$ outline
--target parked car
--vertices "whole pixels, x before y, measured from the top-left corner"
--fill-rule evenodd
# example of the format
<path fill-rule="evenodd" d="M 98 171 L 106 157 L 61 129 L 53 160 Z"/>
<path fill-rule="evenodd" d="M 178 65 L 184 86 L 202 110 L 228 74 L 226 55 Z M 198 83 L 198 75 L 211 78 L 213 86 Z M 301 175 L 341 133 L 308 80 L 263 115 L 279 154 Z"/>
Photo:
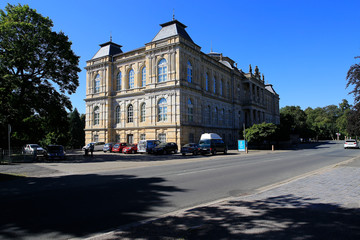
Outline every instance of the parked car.
<path fill-rule="evenodd" d="M 138 152 L 141 153 L 152 153 L 154 147 L 155 147 L 161 143 L 159 140 L 140 140 L 137 147 L 138 147 Z"/>
<path fill-rule="evenodd" d="M 114 144 L 115 143 L 106 143 L 103 148 L 103 152 L 105 153 L 108 152 L 112 152 L 112 148 Z"/>
<path fill-rule="evenodd" d="M 126 154 L 127 153 L 137 153 L 137 144 L 133 144 L 128 146 L 124 148 L 123 148 L 122 152 Z"/>
<path fill-rule="evenodd" d="M 344 144 L 344 149 L 353 148 L 354 148 L 358 149 L 359 147 L 359 145 L 355 139 L 347 139 Z"/>
<path fill-rule="evenodd" d="M 123 148 L 127 147 L 129 145 L 126 143 L 116 143 L 112 148 L 112 152 L 115 152 L 122 153 Z"/>
<path fill-rule="evenodd" d="M 168 142 L 170 143 L 161 143 L 155 147 L 154 146 L 153 150 L 152 150 L 154 154 L 161 154 L 176 153 L 178 152 L 178 148 L 177 144 L 173 142 Z"/>
<path fill-rule="evenodd" d="M 228 150 L 227 146 L 219 135 L 215 133 L 204 133 L 203 135 L 202 133 L 199 143 L 200 149 L 200 153 L 202 154 L 206 154 L 210 153 L 213 155 L 214 155 L 218 152 L 224 152 L 224 154 L 227 154 L 227 150 Z"/>
<path fill-rule="evenodd" d="M 93 144 L 94 146 L 94 151 L 103 151 L 103 149 L 105 145 L 105 143 L 103 142 L 92 142 L 83 147 L 83 150 L 87 149 L 88 150 L 90 149 L 90 145 Z"/>
<path fill-rule="evenodd" d="M 42 147 L 37 144 L 26 144 L 23 149 L 23 154 L 29 154 L 33 155 L 36 150 L 36 152 L 37 156 L 45 156 L 46 154 L 46 150 L 42 148 Z"/>
<path fill-rule="evenodd" d="M 191 153 L 191 154 L 195 155 L 199 154 L 200 149 L 199 144 L 193 143 L 187 143 L 189 144 L 185 144 L 181 149 L 181 152 L 183 156 L 187 154 L 187 153 Z"/>
<path fill-rule="evenodd" d="M 61 145 L 49 145 L 45 148 L 47 149 L 46 158 L 49 159 L 66 159 L 66 153 L 63 146 Z"/>

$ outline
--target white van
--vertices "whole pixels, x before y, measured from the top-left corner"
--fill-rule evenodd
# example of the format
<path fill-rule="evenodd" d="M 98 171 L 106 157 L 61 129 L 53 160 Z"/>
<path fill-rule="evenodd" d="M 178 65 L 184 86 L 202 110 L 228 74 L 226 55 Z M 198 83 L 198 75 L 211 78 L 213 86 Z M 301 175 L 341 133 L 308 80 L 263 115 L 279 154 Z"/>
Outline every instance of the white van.
<path fill-rule="evenodd" d="M 201 135 L 199 143 L 200 151 L 201 154 L 206 154 L 210 153 L 213 155 L 214 155 L 218 152 L 222 152 L 226 155 L 228 150 L 227 146 L 219 135 L 215 133 L 205 133 Z"/>

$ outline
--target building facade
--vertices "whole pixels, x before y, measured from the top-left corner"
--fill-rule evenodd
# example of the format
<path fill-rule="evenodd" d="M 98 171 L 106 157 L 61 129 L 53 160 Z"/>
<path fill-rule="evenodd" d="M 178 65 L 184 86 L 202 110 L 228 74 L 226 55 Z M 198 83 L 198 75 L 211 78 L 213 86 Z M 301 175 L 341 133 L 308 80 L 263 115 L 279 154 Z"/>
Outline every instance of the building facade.
<path fill-rule="evenodd" d="M 229 146 L 235 145 L 244 126 L 248 127 L 255 123 L 268 122 L 279 124 L 279 96 L 270 84 L 265 84 L 263 75 L 261 78 L 258 66 L 253 73 L 250 65 L 249 73 L 244 73 L 231 58 L 213 52 L 206 54 L 202 52 L 200 47 L 196 45 L 186 31 L 186 26 L 178 21 L 174 20 L 160 25 L 162 27 L 154 39 L 143 47 L 126 52 L 121 51 L 121 45 L 116 44 L 111 41 L 100 45 L 100 49 L 91 60 L 87 61 L 86 98 L 86 124 L 85 129 L 86 143 L 95 141 L 136 143 L 141 140 L 158 139 L 162 141 L 175 142 L 180 146 L 189 142 L 198 142 L 202 132 L 214 132 L 219 134 Z"/>

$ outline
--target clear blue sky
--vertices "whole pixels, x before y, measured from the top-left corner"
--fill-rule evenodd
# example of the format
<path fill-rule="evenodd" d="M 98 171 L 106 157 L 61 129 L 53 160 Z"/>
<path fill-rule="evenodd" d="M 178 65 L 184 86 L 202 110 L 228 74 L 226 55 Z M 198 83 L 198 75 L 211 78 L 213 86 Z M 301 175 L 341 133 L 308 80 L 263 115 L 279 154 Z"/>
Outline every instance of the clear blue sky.
<path fill-rule="evenodd" d="M 291 105 L 299 106 L 304 110 L 308 107 L 322 107 L 333 104 L 338 105 L 344 98 L 353 104 L 353 96 L 347 94 L 353 89 L 346 89 L 346 74 L 350 66 L 358 61 L 353 58 L 360 55 L 360 0 L 232 0 L 213 1 L 193 0 L 161 0 L 155 1 L 135 0 L 58 0 L 20 0 L 12 1 L 0 0 L 0 8 L 3 9 L 8 2 L 12 4 L 26 4 L 53 20 L 55 32 L 61 30 L 72 40 L 74 52 L 80 56 L 80 67 L 82 71 L 79 75 L 80 85 L 76 93 L 71 96 L 72 103 L 81 113 L 85 113 L 85 93 L 86 77 L 84 68 L 87 62 L 99 50 L 99 44 L 109 41 L 111 32 L 114 42 L 122 45 L 124 52 L 138 48 L 151 41 L 160 29 L 159 24 L 172 20 L 173 9 L 175 9 L 175 18 L 187 26 L 187 31 L 196 44 L 202 47 L 203 53 L 209 53 L 212 47 L 214 52 L 220 52 L 236 61 L 243 71 L 248 72 L 249 65 L 258 66 L 266 81 L 272 84 L 280 97 L 280 107 Z"/>

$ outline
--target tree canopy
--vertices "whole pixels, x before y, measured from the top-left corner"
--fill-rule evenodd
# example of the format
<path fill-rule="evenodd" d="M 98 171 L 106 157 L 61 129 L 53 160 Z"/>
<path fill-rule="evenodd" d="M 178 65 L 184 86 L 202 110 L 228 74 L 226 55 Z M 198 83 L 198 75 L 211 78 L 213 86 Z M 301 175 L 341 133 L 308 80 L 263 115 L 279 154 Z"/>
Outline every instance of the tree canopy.
<path fill-rule="evenodd" d="M 52 31 L 53 23 L 48 17 L 44 17 L 35 10 L 26 5 L 14 5 L 8 4 L 4 10 L 0 10 L 0 105 L 1 103 L 0 116 L 1 133 L 7 124 L 11 123 L 15 139 L 27 141 L 32 139 L 25 139 L 32 136 L 36 139 L 39 134 L 45 135 L 51 132 L 60 132 L 67 123 L 67 110 L 71 110 L 72 106 L 68 95 L 73 94 L 79 85 L 78 74 L 81 71 L 78 66 L 79 58 L 71 49 L 72 44 L 63 32 Z M 31 132 L 38 132 L 33 136 Z M 26 138 L 20 139 L 26 134 Z"/>

